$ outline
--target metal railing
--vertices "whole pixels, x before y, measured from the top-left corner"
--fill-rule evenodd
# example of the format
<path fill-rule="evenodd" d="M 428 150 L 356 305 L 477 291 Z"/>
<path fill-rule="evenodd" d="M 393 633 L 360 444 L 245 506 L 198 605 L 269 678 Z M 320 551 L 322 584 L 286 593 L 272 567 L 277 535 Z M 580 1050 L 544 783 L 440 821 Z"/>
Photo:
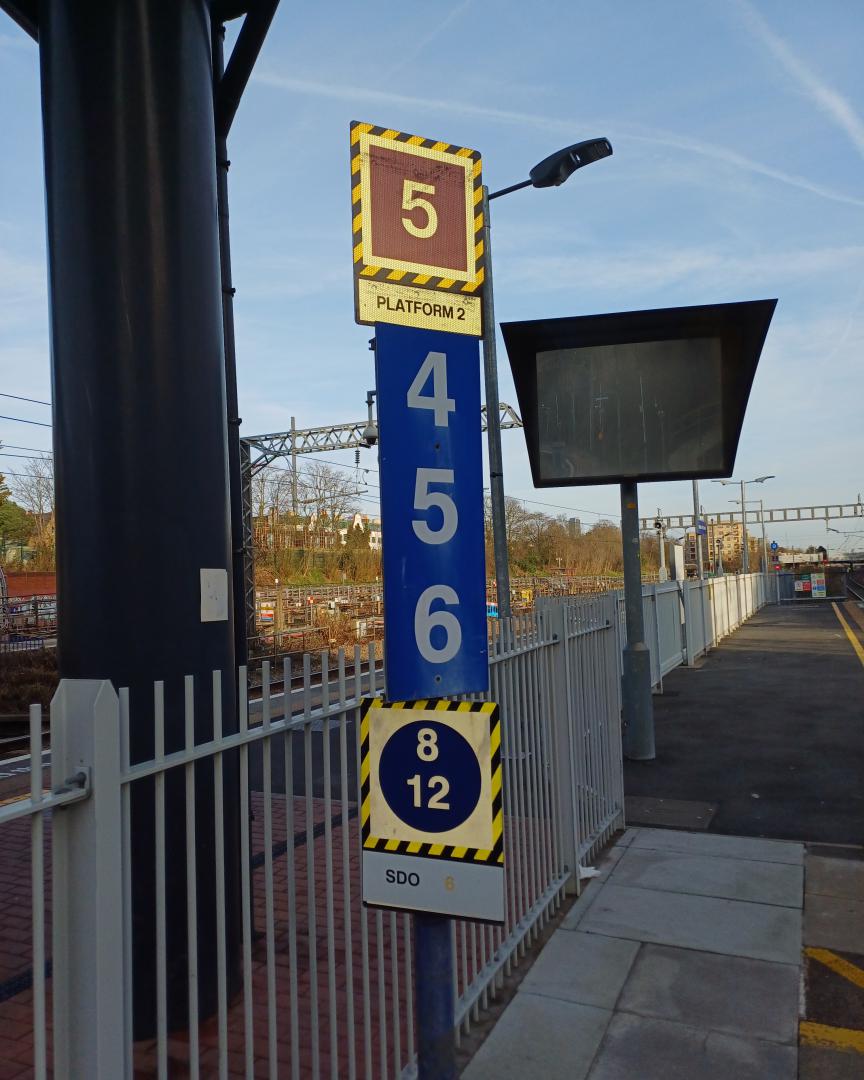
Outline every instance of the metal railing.
<path fill-rule="evenodd" d="M 37 1076 L 140 1076 L 398 1077 L 411 1068 L 415 1053 L 412 922 L 407 914 L 367 909 L 361 904 L 358 739 L 360 699 L 383 688 L 373 645 L 368 665 L 359 656 L 305 656 L 301 685 L 264 665 L 260 701 L 250 702 L 242 689 L 236 730 L 223 715 L 220 672 L 204 688 L 189 677 L 181 687 L 156 683 L 147 702 L 98 681 L 63 681 L 52 705 L 51 768 L 58 786 L 43 792 L 40 710 L 31 710 L 32 774 L 27 794 L 0 807 L 4 884 L 11 899 L 0 914 L 0 942 L 18 935 L 17 968 L 0 973 L 0 1023 L 23 1048 L 15 1060 Z M 616 593 L 574 598 L 545 598 L 535 612 L 491 625 L 489 698 L 501 704 L 504 773 L 506 925 L 498 927 L 454 919 L 452 930 L 457 1027 L 467 1033 L 580 878 L 580 869 L 623 823 L 619 667 L 622 638 Z M 657 628 L 655 668 L 661 679 L 674 663 L 692 662 L 765 602 L 762 575 L 645 587 L 645 605 Z M 130 734 L 144 724 L 153 735 L 153 755 L 138 764 L 130 760 Z M 153 824 L 152 849 L 142 846 L 132 819 Z M 151 985 L 132 972 L 142 962 L 141 939 L 152 973 Z M 212 706 L 203 716 L 199 704 L 209 695 Z M 168 729 L 186 736 L 171 744 Z"/>

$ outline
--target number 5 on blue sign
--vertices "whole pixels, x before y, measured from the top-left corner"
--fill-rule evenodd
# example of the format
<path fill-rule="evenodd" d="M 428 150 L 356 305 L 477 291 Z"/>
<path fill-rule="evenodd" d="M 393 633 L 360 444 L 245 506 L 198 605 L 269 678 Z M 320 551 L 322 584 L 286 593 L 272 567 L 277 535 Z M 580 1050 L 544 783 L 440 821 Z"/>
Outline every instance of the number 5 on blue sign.
<path fill-rule="evenodd" d="M 487 690 L 488 684 L 479 363 L 478 341 L 460 335 L 381 324 L 376 327 L 376 355 L 380 449 L 386 682 L 390 700 L 406 700 Z"/>

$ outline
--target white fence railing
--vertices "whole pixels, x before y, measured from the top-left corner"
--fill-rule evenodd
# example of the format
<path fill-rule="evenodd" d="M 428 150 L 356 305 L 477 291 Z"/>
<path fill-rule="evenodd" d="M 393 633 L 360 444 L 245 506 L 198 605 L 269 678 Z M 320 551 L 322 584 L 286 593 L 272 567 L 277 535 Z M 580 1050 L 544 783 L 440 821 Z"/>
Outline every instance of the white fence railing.
<path fill-rule="evenodd" d="M 229 728 L 220 674 L 179 686 L 158 683 L 141 698 L 102 682 L 62 682 L 51 709 L 51 787 L 43 792 L 40 710 L 31 712 L 32 773 L 29 794 L 0 807 L 0 881 L 5 899 L 0 926 L 0 1064 L 13 1061 L 36 1077 L 371 1077 L 399 1077 L 415 1058 L 411 916 L 364 908 L 360 900 L 358 804 L 358 721 L 361 698 L 383 687 L 372 647 L 369 663 L 321 654 L 319 672 L 308 655 L 299 685 L 287 669 L 278 683 L 266 665 L 260 700 L 249 702 L 241 692 L 238 724 Z M 543 600 L 535 612 L 492 627 L 489 696 L 502 710 L 507 921 L 501 928 L 456 919 L 452 925 L 457 1026 L 467 1032 L 579 877 L 579 869 L 623 822 L 619 671 L 621 640 L 618 597 L 611 594 Z M 662 674 L 714 644 L 764 602 L 760 577 L 645 587 L 646 638 L 655 626 L 656 671 Z M 152 748 L 143 762 L 130 761 L 131 736 L 146 730 Z"/>
<path fill-rule="evenodd" d="M 745 575 L 728 575 L 700 580 L 671 581 L 643 586 L 643 607 L 645 639 L 650 649 L 652 686 L 662 687 L 663 678 L 676 667 L 683 664 L 692 666 L 699 657 L 715 646 L 769 601 L 765 574 L 756 573 Z M 623 605 L 623 598 L 619 592 L 619 622 L 623 644 L 625 639 Z"/>

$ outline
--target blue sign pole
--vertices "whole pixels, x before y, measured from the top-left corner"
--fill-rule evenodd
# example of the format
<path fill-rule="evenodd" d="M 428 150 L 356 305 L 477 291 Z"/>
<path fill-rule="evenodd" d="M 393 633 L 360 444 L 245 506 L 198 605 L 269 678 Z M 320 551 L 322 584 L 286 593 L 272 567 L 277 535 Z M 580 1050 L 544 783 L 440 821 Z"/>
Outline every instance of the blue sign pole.
<path fill-rule="evenodd" d="M 488 652 L 483 511 L 479 349 L 477 341 L 465 336 L 378 323 L 376 327 L 376 367 L 379 423 L 385 632 L 385 684 L 389 700 L 412 700 L 488 690 Z M 419 913 L 414 916 L 417 990 L 418 1068 L 419 1080 L 456 1080 L 456 1066 L 450 919 Z"/>

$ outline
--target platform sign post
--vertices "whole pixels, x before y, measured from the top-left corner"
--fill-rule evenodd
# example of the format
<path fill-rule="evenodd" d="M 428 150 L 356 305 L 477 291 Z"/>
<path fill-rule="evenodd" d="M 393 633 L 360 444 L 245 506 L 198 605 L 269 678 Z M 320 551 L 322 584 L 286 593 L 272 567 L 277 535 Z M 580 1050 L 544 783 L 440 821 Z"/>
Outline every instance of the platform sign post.
<path fill-rule="evenodd" d="M 497 706 L 491 703 L 445 701 L 443 697 L 487 691 L 489 678 L 486 607 L 481 434 L 476 419 L 480 406 L 479 345 L 468 335 L 390 323 L 392 312 L 382 312 L 375 337 L 383 557 L 386 697 L 366 702 L 361 723 L 361 813 L 363 903 L 414 913 L 418 1065 L 418 1080 L 456 1080 L 455 1026 L 450 917 L 456 916 L 501 923 L 505 916 L 500 734 Z"/>

